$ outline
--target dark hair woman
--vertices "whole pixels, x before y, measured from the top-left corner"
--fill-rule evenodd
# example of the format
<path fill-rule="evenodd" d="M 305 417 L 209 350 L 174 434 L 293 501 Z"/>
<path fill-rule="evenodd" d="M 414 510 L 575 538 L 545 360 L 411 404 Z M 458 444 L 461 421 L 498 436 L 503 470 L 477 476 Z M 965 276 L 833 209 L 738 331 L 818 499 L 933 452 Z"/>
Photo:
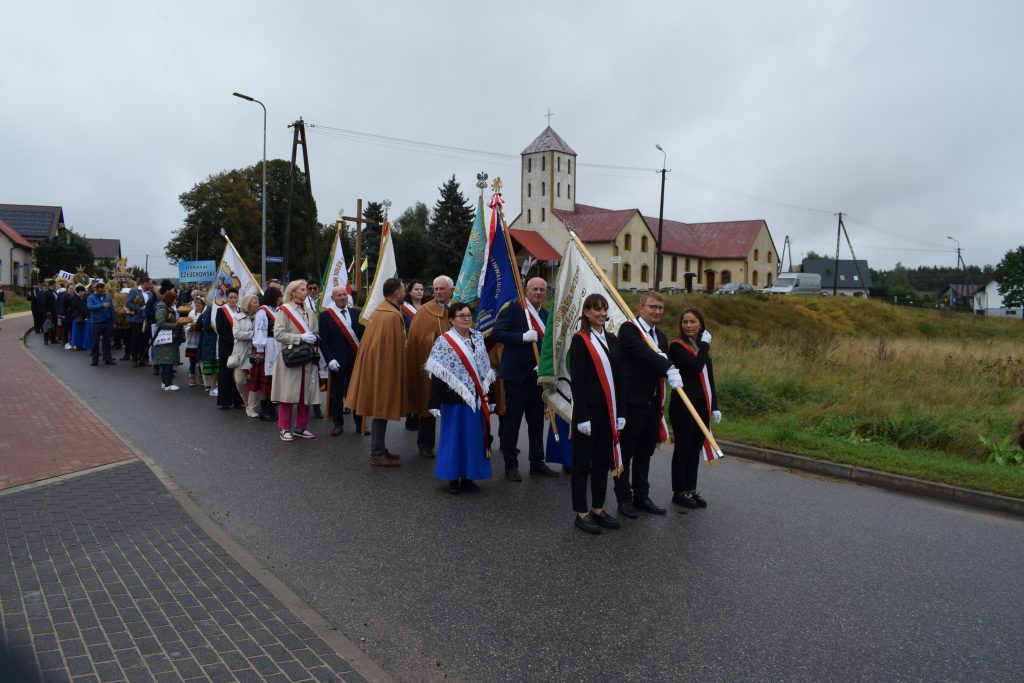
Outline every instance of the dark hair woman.
<path fill-rule="evenodd" d="M 711 335 L 706 331 L 703 313 L 695 308 L 686 308 L 680 316 L 678 337 L 669 344 L 669 358 L 680 372 L 684 391 L 705 425 L 710 425 L 712 420 L 717 424 L 722 417 L 718 409 L 710 349 Z M 713 453 L 701 430 L 677 393 L 673 393 L 669 407 L 669 415 L 675 439 L 671 469 L 673 503 L 691 509 L 707 507 L 707 503 L 696 489 L 699 462 L 705 450 Z"/>
<path fill-rule="evenodd" d="M 274 327 L 283 292 L 280 287 L 268 287 L 263 297 L 262 303 L 254 319 L 254 333 L 253 342 L 254 356 L 249 376 L 249 392 L 258 392 L 260 399 L 259 418 L 264 421 L 277 421 L 277 414 L 270 399 L 273 373 L 280 347 L 274 336 Z"/>
<path fill-rule="evenodd" d="M 447 316 L 453 327 L 436 339 L 423 369 L 431 376 L 429 411 L 435 418 L 441 418 L 441 430 L 434 475 L 439 479 L 447 480 L 449 493 L 456 494 L 462 491 L 476 492 L 480 490 L 475 480 L 491 478 L 492 473 L 491 462 L 488 458 L 490 411 L 488 392 L 494 378 L 483 336 L 473 326 L 472 311 L 467 303 L 453 303 L 448 308 Z"/>
<path fill-rule="evenodd" d="M 234 381 L 234 370 L 226 364 L 232 352 L 234 344 L 233 330 L 235 319 L 239 314 L 238 307 L 239 294 L 237 288 L 232 287 L 226 291 L 224 303 L 217 308 L 213 318 L 213 323 L 217 337 L 218 373 L 218 389 L 217 402 L 218 408 L 227 410 L 245 407 Z"/>
<path fill-rule="evenodd" d="M 189 322 L 188 318 L 180 318 L 174 306 L 177 299 L 177 292 L 172 288 L 161 293 L 160 300 L 155 309 L 156 333 L 153 343 L 153 364 L 159 366 L 163 391 L 176 391 L 180 389 L 173 381 L 175 368 L 180 359 L 180 344 L 183 340 L 183 330 L 180 336 L 175 332 Z"/>
<path fill-rule="evenodd" d="M 576 527 L 589 534 L 599 534 L 603 528 L 614 529 L 620 526 L 619 521 L 604 510 L 608 472 L 622 468 L 617 435 L 624 425 L 623 416 L 625 411 L 621 352 L 616 336 L 605 329 L 608 311 L 607 299 L 598 294 L 591 294 L 584 299 L 579 331 L 573 336 L 569 350 L 570 383 L 573 402 L 572 427 L 573 458 L 572 471 L 572 498 Z M 591 491 L 591 505 L 587 500 L 588 479 Z"/>

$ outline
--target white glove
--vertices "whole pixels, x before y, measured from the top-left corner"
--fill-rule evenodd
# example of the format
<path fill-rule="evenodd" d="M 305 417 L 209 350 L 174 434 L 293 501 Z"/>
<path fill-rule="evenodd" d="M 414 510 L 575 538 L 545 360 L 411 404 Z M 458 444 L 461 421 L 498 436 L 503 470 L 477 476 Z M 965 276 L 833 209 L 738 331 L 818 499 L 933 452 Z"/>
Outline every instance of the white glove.
<path fill-rule="evenodd" d="M 435 418 L 440 418 L 440 410 L 438 409 L 429 409 L 429 414 L 433 416 Z"/>
<path fill-rule="evenodd" d="M 712 420 L 715 425 L 720 424 L 722 417 L 722 412 L 716 410 L 712 412 Z"/>
<path fill-rule="evenodd" d="M 527 332 L 523 333 L 522 338 L 522 343 L 530 343 L 538 341 L 538 335 L 536 331 L 532 330 L 528 330 Z"/>
<path fill-rule="evenodd" d="M 657 354 L 664 359 L 668 360 L 668 357 L 666 353 L 659 351 L 658 350 Z"/>
<path fill-rule="evenodd" d="M 621 417 L 617 417 L 615 423 L 616 431 L 621 431 L 625 428 L 626 422 L 625 418 Z"/>
<path fill-rule="evenodd" d="M 712 340 L 712 335 L 705 329 L 702 333 L 700 341 L 710 343 Z"/>
<path fill-rule="evenodd" d="M 336 360 L 332 359 L 328 364 L 328 367 L 330 371 L 336 372 L 340 370 L 340 363 Z"/>
<path fill-rule="evenodd" d="M 666 376 L 668 383 L 673 391 L 683 386 L 680 373 L 678 369 L 673 367 L 666 372 Z"/>
<path fill-rule="evenodd" d="M 578 432 L 586 436 L 591 436 L 591 422 L 589 421 L 578 423 L 577 428 Z"/>
<path fill-rule="evenodd" d="M 307 332 L 301 335 L 301 340 L 306 343 L 311 344 L 316 343 L 317 339 L 316 335 L 311 332 Z"/>

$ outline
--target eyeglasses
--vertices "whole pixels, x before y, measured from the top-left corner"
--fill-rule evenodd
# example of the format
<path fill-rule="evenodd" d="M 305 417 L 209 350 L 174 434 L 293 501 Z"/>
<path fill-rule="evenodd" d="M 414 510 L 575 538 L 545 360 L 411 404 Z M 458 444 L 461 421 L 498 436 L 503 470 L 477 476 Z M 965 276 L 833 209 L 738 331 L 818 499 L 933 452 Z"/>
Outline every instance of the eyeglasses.
<path fill-rule="evenodd" d="M 655 305 L 645 304 L 645 306 L 653 311 L 660 311 L 664 310 L 664 306 L 662 305 Z"/>
<path fill-rule="evenodd" d="M 454 317 L 456 318 L 467 319 L 472 319 L 472 314 L 456 314 Z"/>

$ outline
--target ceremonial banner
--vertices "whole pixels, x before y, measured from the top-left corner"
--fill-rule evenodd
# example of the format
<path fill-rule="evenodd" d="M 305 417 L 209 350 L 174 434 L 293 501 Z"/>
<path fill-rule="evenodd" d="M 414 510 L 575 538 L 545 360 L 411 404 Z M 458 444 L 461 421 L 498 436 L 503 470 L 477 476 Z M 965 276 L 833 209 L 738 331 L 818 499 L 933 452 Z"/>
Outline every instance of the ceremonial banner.
<path fill-rule="evenodd" d="M 385 218 L 382 228 L 381 244 L 373 282 L 361 312 L 360 320 L 364 325 L 368 324 L 373 312 L 380 303 L 384 301 L 383 286 L 384 281 L 390 278 L 397 277 L 397 267 L 392 240 L 390 221 Z"/>
<path fill-rule="evenodd" d="M 472 228 L 467 242 L 465 254 L 454 290 L 453 298 L 455 302 L 470 304 L 479 300 L 480 292 L 480 277 L 485 262 L 488 234 L 484 224 L 484 215 L 483 196 L 478 199 L 478 205 Z"/>
<path fill-rule="evenodd" d="M 504 200 L 496 193 L 489 204 L 492 210 L 483 270 L 481 274 L 480 301 L 477 313 L 477 328 L 484 336 L 488 335 L 502 309 L 510 303 L 516 301 L 518 297 L 517 279 L 519 275 L 514 262 L 514 255 L 510 254 L 505 236 L 505 229 L 498 207 Z"/>
<path fill-rule="evenodd" d="M 555 285 L 551 311 L 547 320 L 538 369 L 538 381 L 543 388 L 544 398 L 560 417 L 571 423 L 572 403 L 568 359 L 568 350 L 573 335 L 579 330 L 583 301 L 591 293 L 603 294 L 609 305 L 606 329 L 614 333 L 632 317 L 617 304 L 617 298 L 610 293 L 589 259 L 582 253 L 583 245 L 575 240 L 570 240 L 562 259 Z"/>
<path fill-rule="evenodd" d="M 237 288 L 239 301 L 251 294 L 262 295 L 262 290 L 255 278 L 238 253 L 230 239 L 226 239 L 225 248 L 214 278 L 210 285 L 207 298 L 210 304 L 219 306 L 225 302 L 228 288 Z"/>
<path fill-rule="evenodd" d="M 351 287 L 348 276 L 348 269 L 346 265 L 341 238 L 341 232 L 340 227 L 337 231 L 321 284 L 321 291 L 323 295 L 321 299 L 321 309 L 324 301 L 329 301 L 334 288 L 340 286 L 345 287 L 347 292 L 351 295 Z"/>

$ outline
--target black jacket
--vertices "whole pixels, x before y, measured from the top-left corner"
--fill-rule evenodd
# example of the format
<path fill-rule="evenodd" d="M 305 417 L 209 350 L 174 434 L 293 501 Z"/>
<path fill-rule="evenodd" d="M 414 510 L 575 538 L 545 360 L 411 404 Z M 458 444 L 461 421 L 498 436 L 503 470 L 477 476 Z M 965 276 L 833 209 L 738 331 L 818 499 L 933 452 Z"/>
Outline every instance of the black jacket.
<path fill-rule="evenodd" d="M 707 403 L 702 386 L 700 377 L 702 369 L 707 366 L 710 387 L 711 411 L 718 410 L 717 393 L 715 386 L 712 360 L 709 353 L 710 345 L 706 342 L 700 342 L 696 356 L 684 348 L 681 342 L 675 341 L 669 346 L 669 358 L 680 371 L 684 392 L 703 419 L 707 422 Z M 672 402 L 681 401 L 677 394 L 673 391 Z"/>
<path fill-rule="evenodd" d="M 534 353 L 535 344 L 531 342 L 525 344 L 522 340 L 522 335 L 529 330 L 526 311 L 516 302 L 512 302 L 500 313 L 490 333 L 490 340 L 504 344 L 501 362 L 498 371 L 498 376 L 506 381 L 519 384 L 536 381 L 537 358 Z M 548 313 L 546 309 L 540 308 L 538 312 L 543 325 L 547 323 Z M 538 340 L 536 348 L 540 351 L 540 344 Z"/>
<path fill-rule="evenodd" d="M 644 334 L 632 323 L 627 323 L 618 328 L 619 340 L 624 360 L 624 372 L 627 391 L 625 400 L 632 405 L 652 406 L 658 404 L 660 381 L 672 366 L 671 361 L 658 355 L 650 346 L 644 338 Z M 655 327 L 658 349 L 667 354 L 668 348 L 667 337 Z M 646 325 L 642 320 L 638 320 L 641 324 Z"/>
<path fill-rule="evenodd" d="M 572 337 L 569 352 L 569 364 L 571 391 L 573 400 L 573 409 L 572 420 L 574 424 L 605 418 L 608 409 L 603 388 L 586 344 L 579 333 Z M 611 332 L 606 332 L 605 336 L 608 343 L 608 354 L 615 387 L 615 396 L 618 409 L 616 417 L 625 417 L 625 380 L 622 370 L 622 353 L 618 339 Z"/>
<path fill-rule="evenodd" d="M 73 320 L 77 320 L 84 323 L 88 318 L 88 309 L 86 299 L 73 294 L 70 301 L 70 313 Z"/>
<path fill-rule="evenodd" d="M 329 364 L 331 360 L 337 360 L 340 366 L 340 373 L 351 374 L 355 361 L 356 351 L 351 348 L 344 333 L 340 328 L 328 308 L 321 312 L 319 318 L 319 346 L 325 362 Z M 359 308 L 349 307 L 348 311 L 352 329 L 357 339 L 361 340 L 364 332 L 364 326 L 358 320 L 361 312 Z"/>

